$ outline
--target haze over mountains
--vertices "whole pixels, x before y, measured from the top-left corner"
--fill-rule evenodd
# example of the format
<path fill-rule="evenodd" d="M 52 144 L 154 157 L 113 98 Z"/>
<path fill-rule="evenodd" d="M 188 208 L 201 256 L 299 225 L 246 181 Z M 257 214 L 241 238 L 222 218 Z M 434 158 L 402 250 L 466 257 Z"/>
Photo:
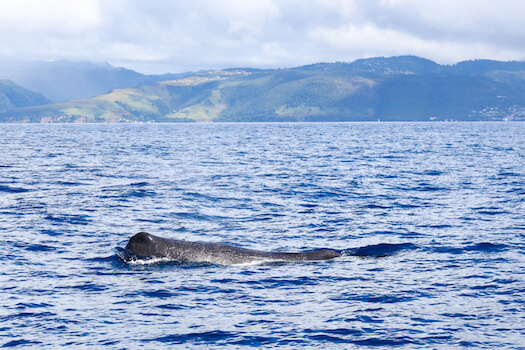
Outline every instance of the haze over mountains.
<path fill-rule="evenodd" d="M 29 106 L 43 105 L 53 103 L 42 94 L 36 93 L 21 86 L 8 79 L 5 79 L 0 81 L 0 112 L 8 111 L 14 109 Z"/>
<path fill-rule="evenodd" d="M 7 78 L 21 86 L 5 81 L 0 82 L 0 122 L 170 122 L 193 121 L 375 121 L 379 119 L 384 121 L 497 120 L 525 120 L 525 62 L 504 62 L 484 60 L 469 61 L 447 66 L 414 56 L 363 59 L 348 63 L 320 63 L 294 68 L 265 70 L 242 68 L 206 72 L 158 75 L 145 75 L 126 69 L 113 67 L 108 64 L 59 62 L 49 63 L 29 63 L 6 65 L 0 71 L 0 78 Z"/>
<path fill-rule="evenodd" d="M 116 68 L 105 62 L 98 63 L 88 62 L 75 62 L 62 60 L 53 62 L 31 61 L 27 62 L 5 62 L 0 64 L 0 79 L 9 79 L 32 91 L 43 94 L 53 102 L 57 103 L 71 100 L 88 98 L 106 93 L 117 88 L 125 88 L 151 84 L 161 81 L 171 80 L 180 78 L 190 73 L 155 75 L 146 75 L 124 68 Z"/>

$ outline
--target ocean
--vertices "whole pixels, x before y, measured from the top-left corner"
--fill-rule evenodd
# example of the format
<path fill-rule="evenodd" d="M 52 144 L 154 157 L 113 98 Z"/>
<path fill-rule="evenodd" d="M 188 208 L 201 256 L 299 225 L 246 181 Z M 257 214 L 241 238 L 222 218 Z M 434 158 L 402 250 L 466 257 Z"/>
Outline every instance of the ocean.
<path fill-rule="evenodd" d="M 525 349 L 525 123 L 315 123 L 12 125 L 0 124 L 0 306 L 0 347 L 42 349 L 161 349 L 165 348 L 222 349 L 391 349 Z M 204 242 L 219 242 L 256 250 L 296 252 L 321 248 L 364 251 L 324 261 L 279 262 L 221 265 L 168 261 L 123 263 L 116 254 L 140 230 L 162 237 Z M 373 249 L 384 242 L 402 248 L 379 254 Z"/>

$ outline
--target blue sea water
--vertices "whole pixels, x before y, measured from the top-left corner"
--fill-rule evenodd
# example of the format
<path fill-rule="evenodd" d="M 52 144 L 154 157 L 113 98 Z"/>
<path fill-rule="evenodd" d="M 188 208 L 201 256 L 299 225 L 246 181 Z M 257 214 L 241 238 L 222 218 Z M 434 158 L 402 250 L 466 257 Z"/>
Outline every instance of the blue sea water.
<path fill-rule="evenodd" d="M 191 348 L 365 349 L 369 348 L 432 349 L 525 349 L 525 125 L 521 123 L 380 123 L 300 124 L 197 124 L 77 125 L 0 125 L 0 348 L 142 349 Z M 226 243 L 259 250 L 298 251 L 324 247 L 338 249 L 361 248 L 362 254 L 348 254 L 330 261 L 265 263 L 228 266 L 178 263 L 130 264 L 120 261 L 115 253 L 139 230 L 167 238 Z M 373 248 L 382 242 L 405 248 L 377 255 Z"/>

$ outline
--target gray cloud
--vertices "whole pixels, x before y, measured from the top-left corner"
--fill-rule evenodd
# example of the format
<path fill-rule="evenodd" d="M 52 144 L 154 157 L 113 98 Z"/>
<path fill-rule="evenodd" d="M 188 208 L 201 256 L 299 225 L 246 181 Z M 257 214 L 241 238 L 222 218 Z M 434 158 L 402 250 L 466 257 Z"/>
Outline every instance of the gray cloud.
<path fill-rule="evenodd" d="M 518 0 L 439 0 L 220 0 L 167 1 L 161 0 L 114 0 L 108 1 L 86 0 L 0 0 L 0 59 L 47 60 L 62 59 L 104 61 L 145 72 L 168 72 L 240 66 L 263 67 L 285 67 L 324 61 L 350 61 L 362 57 L 413 54 L 429 58 L 442 63 L 453 63 L 464 59 L 487 58 L 503 60 L 525 60 L 525 6 Z"/>

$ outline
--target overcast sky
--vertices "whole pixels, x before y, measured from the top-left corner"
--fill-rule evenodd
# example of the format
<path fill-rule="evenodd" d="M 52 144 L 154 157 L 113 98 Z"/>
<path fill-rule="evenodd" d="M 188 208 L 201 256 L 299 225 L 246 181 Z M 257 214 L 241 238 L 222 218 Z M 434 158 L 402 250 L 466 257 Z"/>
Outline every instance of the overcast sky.
<path fill-rule="evenodd" d="M 247 0 L 0 0 L 0 59 L 53 61 L 59 59 L 101 61 L 147 73 L 179 72 L 232 67 L 254 67 L 265 68 L 288 67 L 319 62 L 352 61 L 359 58 L 410 54 L 428 58 L 442 64 L 448 64 L 470 59 L 483 58 L 502 60 L 525 60 L 525 1 L 518 0 Z"/>

